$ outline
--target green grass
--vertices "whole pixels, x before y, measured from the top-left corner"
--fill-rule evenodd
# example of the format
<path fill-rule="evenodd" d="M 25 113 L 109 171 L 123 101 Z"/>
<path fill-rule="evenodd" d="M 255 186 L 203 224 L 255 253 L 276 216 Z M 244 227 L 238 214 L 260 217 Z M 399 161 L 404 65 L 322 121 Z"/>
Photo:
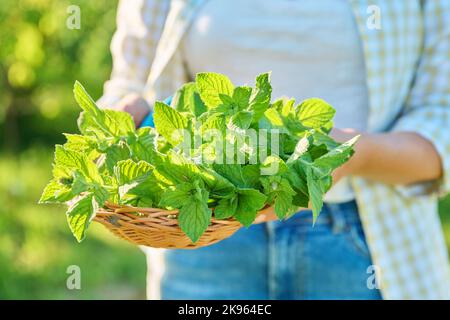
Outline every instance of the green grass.
<path fill-rule="evenodd" d="M 79 245 L 71 234 L 67 225 L 63 207 L 37 204 L 41 191 L 50 177 L 51 150 L 43 149 L 33 149 L 22 153 L 20 156 L 0 156 L 0 299 L 138 299 L 145 298 L 145 257 L 139 249 L 115 238 L 102 226 L 93 223 L 84 242 Z M 71 265 L 78 265 L 81 270 L 81 290 L 70 290 L 66 288 L 67 268 Z"/>
<path fill-rule="evenodd" d="M 78 244 L 71 234 L 67 226 L 63 207 L 36 204 L 41 192 L 50 177 L 52 150 L 45 148 L 33 148 L 16 156 L 0 154 L 0 299 L 145 299 L 145 259 L 143 253 L 136 247 L 117 239 L 101 226 L 93 222 L 83 243 Z M 66 288 L 67 269 L 71 264 L 81 267 L 81 290 L 70 290 Z M 450 197 L 440 203 L 440 210 L 447 242 L 450 247 Z"/>

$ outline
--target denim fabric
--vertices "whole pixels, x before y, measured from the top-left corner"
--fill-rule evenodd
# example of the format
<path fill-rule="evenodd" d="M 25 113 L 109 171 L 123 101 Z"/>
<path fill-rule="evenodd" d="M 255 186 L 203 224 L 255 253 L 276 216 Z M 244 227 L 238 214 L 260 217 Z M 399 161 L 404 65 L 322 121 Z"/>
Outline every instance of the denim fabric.
<path fill-rule="evenodd" d="M 367 268 L 372 265 L 370 254 L 359 218 L 356 203 L 353 201 L 340 204 L 326 204 L 313 228 L 311 211 L 303 211 L 282 222 L 277 221 L 258 225 L 252 225 L 249 229 L 242 228 L 231 237 L 214 245 L 194 250 L 170 250 L 165 253 L 166 270 L 163 276 L 161 286 L 161 298 L 166 299 L 382 299 L 379 290 L 367 287 L 368 278 L 372 275 Z"/>

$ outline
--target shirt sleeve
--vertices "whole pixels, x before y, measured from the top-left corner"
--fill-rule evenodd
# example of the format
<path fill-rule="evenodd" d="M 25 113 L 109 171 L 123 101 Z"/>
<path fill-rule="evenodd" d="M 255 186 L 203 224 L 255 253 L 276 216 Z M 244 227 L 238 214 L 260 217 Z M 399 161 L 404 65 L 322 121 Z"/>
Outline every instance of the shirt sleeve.
<path fill-rule="evenodd" d="M 170 4 L 170 0 L 134 0 L 132 1 L 120 0 L 117 12 L 117 28 L 112 38 L 111 47 L 113 66 L 110 79 L 104 85 L 104 90 L 103 95 L 98 101 L 99 106 L 104 108 L 112 106 L 128 93 L 141 93 L 145 86 L 155 54 L 157 44 L 161 35 L 168 12 Z"/>
<path fill-rule="evenodd" d="M 419 62 L 417 72 L 403 113 L 393 127 L 393 131 L 412 131 L 416 132 L 433 143 L 441 158 L 443 169 L 443 177 L 437 181 L 407 186 L 397 187 L 400 192 L 407 195 L 429 194 L 436 193 L 443 196 L 450 191 L 450 0 L 428 0 L 423 3 L 424 40 L 422 56 Z"/>

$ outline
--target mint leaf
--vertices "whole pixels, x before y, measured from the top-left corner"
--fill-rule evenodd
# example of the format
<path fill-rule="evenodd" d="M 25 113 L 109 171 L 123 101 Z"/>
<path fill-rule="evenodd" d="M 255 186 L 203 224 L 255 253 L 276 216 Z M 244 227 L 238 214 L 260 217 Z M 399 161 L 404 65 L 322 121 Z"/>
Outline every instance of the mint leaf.
<path fill-rule="evenodd" d="M 106 149 L 105 156 L 105 163 L 106 167 L 111 175 L 114 171 L 114 167 L 119 161 L 126 160 L 130 158 L 130 151 L 128 147 L 125 143 L 118 143 L 120 144 L 115 144 L 110 146 Z"/>
<path fill-rule="evenodd" d="M 94 149 L 96 148 L 96 144 L 95 139 L 86 136 L 75 134 L 67 134 L 67 133 L 63 135 L 66 137 L 67 141 L 64 145 L 65 148 L 75 151 L 82 152 L 89 152 Z"/>
<path fill-rule="evenodd" d="M 288 180 L 279 176 L 271 176 L 269 177 L 265 177 L 261 179 L 265 194 L 267 195 L 267 202 L 274 205 L 275 212 L 278 218 L 282 219 L 290 215 L 295 212 L 296 208 L 293 204 L 293 197 L 297 194 L 292 188 Z"/>
<path fill-rule="evenodd" d="M 164 103 L 157 101 L 154 108 L 154 121 L 156 130 L 173 146 L 176 146 L 183 141 L 184 137 L 183 134 L 183 130 L 187 128 L 187 120 L 177 111 Z"/>
<path fill-rule="evenodd" d="M 121 201 L 125 204 L 129 203 L 135 206 L 146 207 L 150 207 L 158 205 L 162 196 L 166 190 L 163 188 L 153 172 L 153 173 L 139 179 L 139 183 L 130 185 L 130 187 L 126 193 L 127 194 L 122 194 Z"/>
<path fill-rule="evenodd" d="M 135 135 L 129 136 L 127 141 L 131 152 L 131 158 L 136 161 L 142 160 L 151 163 L 157 162 L 161 156 L 157 149 L 157 134 L 154 128 L 146 127 L 142 127 L 137 130 Z"/>
<path fill-rule="evenodd" d="M 196 77 L 196 85 L 201 98 L 208 108 L 214 108 L 218 106 L 222 103 L 220 96 L 222 94 L 232 96 L 234 87 L 230 80 L 225 76 L 221 74 L 215 73 L 198 73 Z"/>
<path fill-rule="evenodd" d="M 114 175 L 120 185 L 125 184 L 136 181 L 140 178 L 145 178 L 148 173 L 153 171 L 154 167 L 150 164 L 144 161 L 140 161 L 137 163 L 132 160 L 128 159 L 129 160 L 119 161 L 114 168 Z"/>
<path fill-rule="evenodd" d="M 346 162 L 353 155 L 354 151 L 353 147 L 358 140 L 359 136 L 355 136 L 355 137 L 344 143 L 332 149 L 327 153 L 318 158 L 314 161 L 314 165 L 319 167 L 328 168 L 332 170 L 337 168 Z"/>
<path fill-rule="evenodd" d="M 183 183 L 176 185 L 176 187 L 166 191 L 162 196 L 160 205 L 167 207 L 179 208 L 178 220 L 180 227 L 192 241 L 194 243 L 200 238 L 207 228 L 210 222 L 212 213 L 206 204 L 209 196 L 207 191 L 201 188 L 201 183 L 196 181 L 193 183 Z"/>
<path fill-rule="evenodd" d="M 197 117 L 207 111 L 206 106 L 201 99 L 196 86 L 195 82 L 190 82 L 183 85 L 175 94 L 172 99 L 171 106 L 173 108 L 180 112 L 190 112 Z"/>
<path fill-rule="evenodd" d="M 203 118 L 203 117 L 199 119 L 200 124 L 200 134 L 204 135 L 207 131 L 212 129 L 217 130 L 224 135 L 227 128 L 226 117 L 223 113 L 218 113 L 210 111 L 203 114 L 208 117 Z"/>
<path fill-rule="evenodd" d="M 227 198 L 220 199 L 217 206 L 215 207 L 214 212 L 214 217 L 217 219 L 227 219 L 235 215 L 236 213 L 237 208 L 238 204 L 238 195 L 234 195 Z"/>
<path fill-rule="evenodd" d="M 205 195 L 201 201 L 193 197 L 186 201 L 183 205 L 179 210 L 179 214 L 178 219 L 180 227 L 186 234 L 190 238 L 193 243 L 197 242 L 197 241 L 206 230 L 211 220 L 212 212 L 207 206 L 206 201 L 208 196 L 206 192 L 202 193 Z"/>
<path fill-rule="evenodd" d="M 267 109 L 269 106 L 271 97 L 272 89 L 270 82 L 270 73 L 264 73 L 257 76 L 255 88 L 253 90 L 250 98 L 249 109 L 254 112 L 254 121 L 258 121 Z"/>
<path fill-rule="evenodd" d="M 304 155 L 307 154 L 309 147 L 310 149 L 311 140 L 309 136 L 305 136 L 299 140 L 298 141 L 293 152 L 287 161 L 287 163 L 290 163 L 298 159 Z"/>
<path fill-rule="evenodd" d="M 170 152 L 166 157 L 162 158 L 160 162 L 155 170 L 159 175 L 165 178 L 168 182 L 172 182 L 176 184 L 184 182 L 188 182 L 192 183 L 197 180 L 200 180 L 200 170 L 196 164 L 190 160 L 186 158 L 181 155 L 174 152 Z"/>
<path fill-rule="evenodd" d="M 335 109 L 329 104 L 325 101 L 321 99 L 317 98 L 311 98 L 303 101 L 299 106 L 297 112 L 297 118 L 303 126 L 317 129 L 328 124 L 333 118 L 335 113 Z"/>
<path fill-rule="evenodd" d="M 280 158 L 277 156 L 268 156 L 261 165 L 261 175 L 271 175 L 282 174 L 286 173 L 289 169 L 285 162 Z"/>
<path fill-rule="evenodd" d="M 260 176 L 260 170 L 258 165 L 250 165 L 242 166 L 238 164 L 214 164 L 213 166 L 214 170 L 227 179 L 235 185 L 241 188 L 257 188 L 260 184 L 259 180 Z"/>
<path fill-rule="evenodd" d="M 44 189 L 39 201 L 40 204 L 45 203 L 63 203 L 72 199 L 77 195 L 72 193 L 70 186 L 63 185 L 56 180 L 51 180 Z"/>
<path fill-rule="evenodd" d="M 278 128 L 282 128 L 284 125 L 283 119 L 279 111 L 278 111 L 274 108 L 269 108 L 271 109 L 267 109 L 264 113 L 265 117 L 271 125 L 271 127 Z"/>
<path fill-rule="evenodd" d="M 313 217 L 313 223 L 315 223 L 322 209 L 323 205 L 323 191 L 321 185 L 320 178 L 317 174 L 312 167 L 308 166 L 305 169 L 306 173 L 308 190 L 309 196 L 311 202 Z"/>
<path fill-rule="evenodd" d="M 134 132 L 135 126 L 130 114 L 124 112 L 113 110 L 103 110 L 98 107 L 93 100 L 80 83 L 76 80 L 74 87 L 74 93 L 75 99 L 79 105 L 85 112 L 83 115 L 85 119 L 79 120 L 80 130 L 87 132 L 90 131 L 94 133 L 96 132 L 100 132 L 106 136 L 110 136 L 114 137 L 119 136 L 124 136 Z"/>
<path fill-rule="evenodd" d="M 215 196 L 220 198 L 229 196 L 235 192 L 235 186 L 228 180 L 213 170 L 203 167 L 200 172 L 200 176 L 207 187 L 211 195 Z"/>
<path fill-rule="evenodd" d="M 235 115 L 231 116 L 230 122 L 231 126 L 234 126 L 243 129 L 247 129 L 249 128 L 253 118 L 253 112 L 244 110 L 236 113 Z"/>
<path fill-rule="evenodd" d="M 168 189 L 162 194 L 161 199 L 159 205 L 166 208 L 181 208 L 187 200 L 193 196 L 195 192 L 197 192 L 196 188 L 190 183 L 180 183 Z"/>
<path fill-rule="evenodd" d="M 250 189 L 242 188 L 237 191 L 238 198 L 238 202 L 236 210 L 234 217 L 245 226 L 248 227 L 252 224 L 256 217 L 258 211 L 263 208 L 266 200 L 266 196 L 262 193 L 255 189 Z"/>
<path fill-rule="evenodd" d="M 237 105 L 240 110 L 242 110 L 246 109 L 249 105 L 250 98 L 252 93 L 252 89 L 251 87 L 243 86 L 239 86 L 234 89 L 232 97 L 233 102 Z"/>
<path fill-rule="evenodd" d="M 53 173 L 55 177 L 66 177 L 72 174 L 74 170 L 78 170 L 86 177 L 91 181 L 101 183 L 102 179 L 95 164 L 87 158 L 84 154 L 74 151 L 66 149 L 60 145 L 56 145 L 55 152 L 55 163 Z"/>
<path fill-rule="evenodd" d="M 70 228 L 77 241 L 80 242 L 84 239 L 86 231 L 98 208 L 98 204 L 96 202 L 92 193 L 85 195 L 81 197 L 69 207 L 67 212 L 66 212 L 69 225 Z"/>
<path fill-rule="evenodd" d="M 263 208 L 263 207 L 266 202 L 266 196 L 257 190 L 248 188 L 239 188 L 234 195 L 221 199 L 215 208 L 214 213 L 216 219 L 226 219 L 231 217 L 235 217 L 240 222 L 247 227 L 251 225 L 255 219 L 258 211 Z"/>

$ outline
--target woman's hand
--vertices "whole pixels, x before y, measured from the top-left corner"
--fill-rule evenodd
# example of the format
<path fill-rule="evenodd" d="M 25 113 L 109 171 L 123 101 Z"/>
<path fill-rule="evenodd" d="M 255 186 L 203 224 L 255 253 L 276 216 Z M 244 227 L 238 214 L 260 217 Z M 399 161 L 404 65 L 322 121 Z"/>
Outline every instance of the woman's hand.
<path fill-rule="evenodd" d="M 355 146 L 355 153 L 349 160 L 349 161 L 334 171 L 333 176 L 335 182 L 341 178 L 348 175 L 357 176 L 383 183 L 393 185 L 408 185 L 418 183 L 435 181 L 441 177 L 443 173 L 442 162 L 440 156 L 432 142 L 416 132 L 387 132 L 385 133 L 362 133 Z M 357 131 L 350 129 L 338 130 L 340 129 L 332 129 L 331 136 L 336 140 L 340 142 L 346 141 L 358 134 Z"/>
<path fill-rule="evenodd" d="M 150 106 L 143 97 L 135 93 L 127 95 L 119 101 L 116 105 L 111 108 L 115 110 L 128 112 L 132 117 L 137 128 L 141 123 L 150 110 Z"/>

